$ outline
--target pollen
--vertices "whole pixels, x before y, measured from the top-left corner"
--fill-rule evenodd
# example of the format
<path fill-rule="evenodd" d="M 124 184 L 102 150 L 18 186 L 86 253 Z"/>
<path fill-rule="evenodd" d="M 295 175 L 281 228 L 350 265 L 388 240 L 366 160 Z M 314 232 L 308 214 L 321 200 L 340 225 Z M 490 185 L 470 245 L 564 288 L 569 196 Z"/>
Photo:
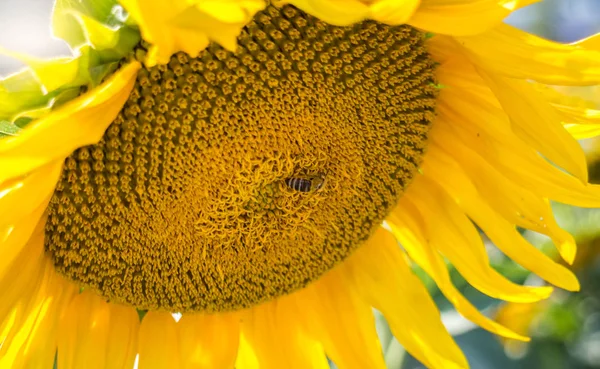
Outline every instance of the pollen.
<path fill-rule="evenodd" d="M 63 172 L 48 209 L 45 248 L 59 272 L 82 287 L 95 291 L 109 300 L 142 309 L 178 312 L 220 312 L 246 308 L 300 289 L 340 263 L 376 230 L 390 210 L 394 207 L 420 166 L 434 112 L 437 91 L 433 63 L 424 45 L 426 34 L 408 26 L 390 27 L 369 20 L 349 27 L 331 26 L 290 6 L 270 7 L 260 13 L 242 30 L 235 53 L 213 43 L 195 59 L 179 52 L 167 64 L 140 70 L 130 97 L 99 143 L 76 150 L 65 162 Z"/>

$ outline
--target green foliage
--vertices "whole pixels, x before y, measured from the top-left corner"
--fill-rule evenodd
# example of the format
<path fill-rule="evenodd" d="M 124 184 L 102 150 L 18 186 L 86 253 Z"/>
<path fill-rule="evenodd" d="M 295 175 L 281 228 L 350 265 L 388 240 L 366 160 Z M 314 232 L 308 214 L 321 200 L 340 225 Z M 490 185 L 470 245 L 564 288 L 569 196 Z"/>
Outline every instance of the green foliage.
<path fill-rule="evenodd" d="M 93 18 L 100 22 L 114 27 L 120 23 L 119 17 L 117 12 L 118 0 L 55 0 L 54 10 L 52 15 L 53 31 L 54 35 L 64 40 L 74 48 L 86 43 L 86 36 L 81 24 L 73 15 L 74 12 L 82 14 L 85 16 Z"/>
<path fill-rule="evenodd" d="M 13 136 L 17 135 L 20 131 L 21 129 L 17 125 L 7 121 L 1 120 L 0 121 L 0 137 L 7 136 Z"/>

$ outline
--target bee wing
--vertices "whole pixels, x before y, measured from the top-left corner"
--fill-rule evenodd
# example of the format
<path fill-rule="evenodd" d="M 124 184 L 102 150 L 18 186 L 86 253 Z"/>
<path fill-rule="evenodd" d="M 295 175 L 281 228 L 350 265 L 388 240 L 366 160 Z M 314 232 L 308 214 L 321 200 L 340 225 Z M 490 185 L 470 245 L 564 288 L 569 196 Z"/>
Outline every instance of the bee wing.
<path fill-rule="evenodd" d="M 319 176 L 314 176 L 311 180 L 311 189 L 314 191 L 316 191 L 322 188 L 325 180 L 324 179 L 323 177 Z"/>

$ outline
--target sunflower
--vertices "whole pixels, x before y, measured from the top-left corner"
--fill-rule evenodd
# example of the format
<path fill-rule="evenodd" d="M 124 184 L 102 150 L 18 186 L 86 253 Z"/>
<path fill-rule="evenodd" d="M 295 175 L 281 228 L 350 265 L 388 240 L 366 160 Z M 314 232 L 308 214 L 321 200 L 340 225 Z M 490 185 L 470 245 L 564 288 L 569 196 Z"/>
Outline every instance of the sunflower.
<path fill-rule="evenodd" d="M 555 286 L 575 292 L 580 286 L 571 272 L 527 242 L 518 231 L 519 226 L 548 236 L 568 263 L 576 256 L 574 238 L 555 223 L 548 199 L 586 207 L 600 207 L 600 188 L 588 184 L 585 157 L 576 139 L 600 133 L 600 112 L 573 104 L 546 85 L 592 85 L 600 82 L 600 47 L 595 37 L 570 45 L 554 44 L 501 23 L 508 14 L 534 0 L 297 0 L 268 2 L 261 0 L 81 0 L 56 0 L 53 17 L 54 34 L 68 41 L 75 56 L 46 61 L 6 51 L 29 67 L 0 81 L 0 313 L 0 368 L 49 368 L 55 359 L 58 368 L 131 368 L 136 359 L 140 368 L 328 368 L 328 358 L 340 368 L 385 368 L 375 329 L 372 307 L 383 313 L 398 341 L 429 368 L 467 368 L 468 362 L 443 326 L 437 308 L 412 269 L 417 265 L 427 272 L 460 313 L 487 330 L 508 338 L 527 339 L 483 315 L 453 286 L 445 263 L 451 263 L 473 287 L 492 297 L 511 302 L 531 303 L 548 297 L 552 288 L 516 285 L 491 268 L 477 225 L 507 256 Z"/>

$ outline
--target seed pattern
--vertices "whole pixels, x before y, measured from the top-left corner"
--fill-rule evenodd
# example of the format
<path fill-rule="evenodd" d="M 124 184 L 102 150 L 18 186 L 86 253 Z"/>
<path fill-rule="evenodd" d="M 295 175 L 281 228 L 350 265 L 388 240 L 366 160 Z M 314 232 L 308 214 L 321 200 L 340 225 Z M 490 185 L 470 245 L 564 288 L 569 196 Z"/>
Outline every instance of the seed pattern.
<path fill-rule="evenodd" d="M 148 310 L 220 312 L 246 308 L 304 287 L 347 257 L 377 228 L 401 195 L 420 165 L 434 113 L 435 97 L 434 65 L 424 45 L 424 35 L 410 26 L 392 27 L 368 21 L 349 27 L 333 27 L 290 6 L 267 7 L 242 31 L 234 54 L 213 43 L 195 59 L 179 52 L 165 65 L 142 69 L 127 103 L 98 144 L 78 149 L 65 161 L 63 173 L 49 207 L 45 246 L 58 271 L 83 287 L 92 289 L 110 300 Z M 308 196 L 284 185 L 287 178 L 304 178 L 327 172 L 327 185 Z"/>

